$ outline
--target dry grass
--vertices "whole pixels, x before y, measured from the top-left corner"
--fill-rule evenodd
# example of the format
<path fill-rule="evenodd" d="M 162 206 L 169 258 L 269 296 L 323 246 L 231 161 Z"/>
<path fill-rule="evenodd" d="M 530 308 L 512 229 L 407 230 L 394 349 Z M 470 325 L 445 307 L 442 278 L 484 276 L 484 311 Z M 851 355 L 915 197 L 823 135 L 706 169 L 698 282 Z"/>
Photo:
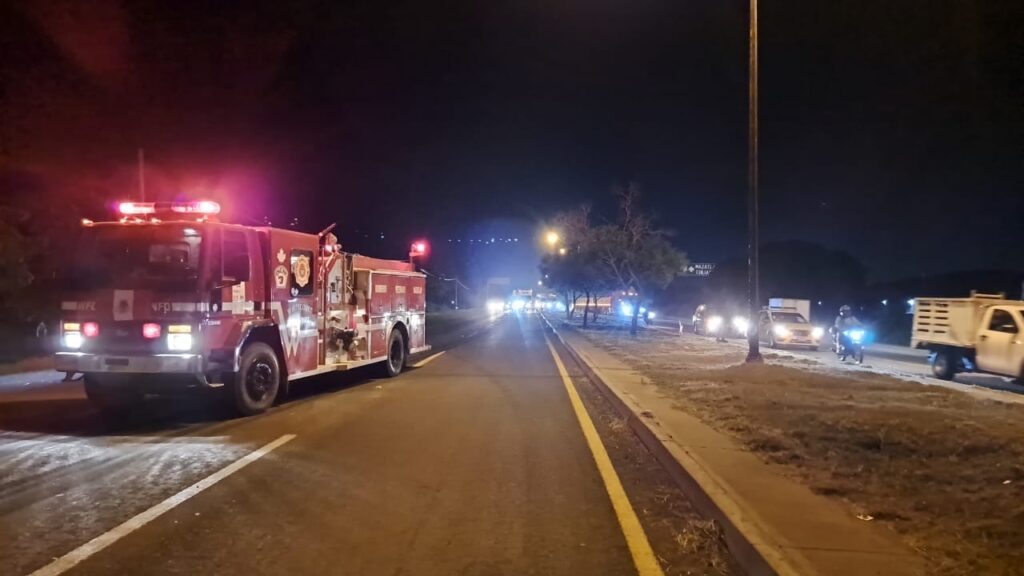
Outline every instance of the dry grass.
<path fill-rule="evenodd" d="M 619 330 L 588 331 L 589 339 L 611 350 L 678 401 L 677 407 L 696 414 L 711 425 L 730 434 L 819 493 L 846 501 L 852 513 L 868 516 L 893 528 L 928 560 L 930 574 L 1024 574 L 1024 406 L 976 399 L 955 390 L 925 386 L 871 373 L 836 371 L 783 356 L 771 356 L 765 365 L 742 365 L 742 350 L 694 337 L 647 333 L 634 338 Z M 683 533 L 681 544 L 691 538 Z"/>
<path fill-rule="evenodd" d="M 682 531 L 675 534 L 674 539 L 676 544 L 684 554 L 698 556 L 705 559 L 706 564 L 701 574 L 716 575 L 727 575 L 733 572 L 724 552 L 727 548 L 724 539 L 724 534 L 721 529 L 714 521 L 706 520 L 691 520 Z"/>

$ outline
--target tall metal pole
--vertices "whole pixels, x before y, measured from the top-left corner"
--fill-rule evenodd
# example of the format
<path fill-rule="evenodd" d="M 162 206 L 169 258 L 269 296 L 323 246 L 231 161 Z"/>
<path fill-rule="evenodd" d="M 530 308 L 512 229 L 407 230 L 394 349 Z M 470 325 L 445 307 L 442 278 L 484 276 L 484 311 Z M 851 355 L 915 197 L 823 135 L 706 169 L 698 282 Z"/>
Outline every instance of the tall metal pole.
<path fill-rule="evenodd" d="M 759 241 L 758 218 L 758 80 L 758 19 L 757 0 L 750 0 L 749 47 L 749 103 L 748 166 L 748 296 L 749 303 L 748 348 L 747 362 L 760 362 L 758 321 L 760 300 L 759 293 Z"/>

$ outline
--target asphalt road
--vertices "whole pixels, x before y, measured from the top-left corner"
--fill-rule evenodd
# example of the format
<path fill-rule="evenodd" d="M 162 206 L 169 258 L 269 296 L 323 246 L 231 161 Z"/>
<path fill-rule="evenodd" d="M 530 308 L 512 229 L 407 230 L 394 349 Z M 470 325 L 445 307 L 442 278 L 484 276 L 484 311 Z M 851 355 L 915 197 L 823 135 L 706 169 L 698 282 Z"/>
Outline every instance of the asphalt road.
<path fill-rule="evenodd" d="M 120 538 L 69 568 L 68 574 L 635 574 L 630 551 L 546 343 L 540 323 L 532 316 L 507 316 L 427 364 L 391 380 L 372 380 L 367 372 L 331 376 L 297 386 L 299 397 L 257 418 L 230 418 L 198 400 L 151 402 L 118 432 L 104 428 L 73 383 L 30 383 L 20 390 L 17 378 L 0 382 L 0 541 L 0 574 L 27 574 L 116 529 Z M 274 449 L 142 525 L 118 526 L 192 485 L 233 466 L 269 443 Z"/>

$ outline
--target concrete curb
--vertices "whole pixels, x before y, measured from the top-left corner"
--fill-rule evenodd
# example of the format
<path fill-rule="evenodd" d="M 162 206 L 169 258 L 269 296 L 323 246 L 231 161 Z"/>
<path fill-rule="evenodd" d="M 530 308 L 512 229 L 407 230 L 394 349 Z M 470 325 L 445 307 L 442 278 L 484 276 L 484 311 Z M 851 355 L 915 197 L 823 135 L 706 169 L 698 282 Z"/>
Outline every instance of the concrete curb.
<path fill-rule="evenodd" d="M 631 429 L 680 488 L 701 515 L 716 522 L 722 529 L 727 546 L 732 556 L 746 574 L 754 576 L 798 573 L 771 550 L 756 544 L 741 531 L 726 511 L 718 505 L 697 479 L 668 448 L 658 435 L 603 379 L 561 335 L 547 318 L 543 317 L 545 322 L 562 346 L 615 409 L 626 421 Z M 774 562 L 770 562 L 766 557 L 773 557 Z"/>

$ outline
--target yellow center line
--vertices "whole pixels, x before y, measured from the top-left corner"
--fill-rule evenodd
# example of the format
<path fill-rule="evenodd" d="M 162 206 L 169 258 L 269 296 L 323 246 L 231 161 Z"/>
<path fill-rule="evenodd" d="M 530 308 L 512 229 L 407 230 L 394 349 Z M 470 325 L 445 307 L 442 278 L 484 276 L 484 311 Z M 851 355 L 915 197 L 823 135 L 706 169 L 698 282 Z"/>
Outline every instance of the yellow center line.
<path fill-rule="evenodd" d="M 636 514 L 630 503 L 616 471 L 592 421 L 565 367 L 546 334 L 545 339 L 567 392 L 574 411 L 596 464 L 624 535 L 634 563 L 640 576 L 662 576 L 663 572 Z"/>

